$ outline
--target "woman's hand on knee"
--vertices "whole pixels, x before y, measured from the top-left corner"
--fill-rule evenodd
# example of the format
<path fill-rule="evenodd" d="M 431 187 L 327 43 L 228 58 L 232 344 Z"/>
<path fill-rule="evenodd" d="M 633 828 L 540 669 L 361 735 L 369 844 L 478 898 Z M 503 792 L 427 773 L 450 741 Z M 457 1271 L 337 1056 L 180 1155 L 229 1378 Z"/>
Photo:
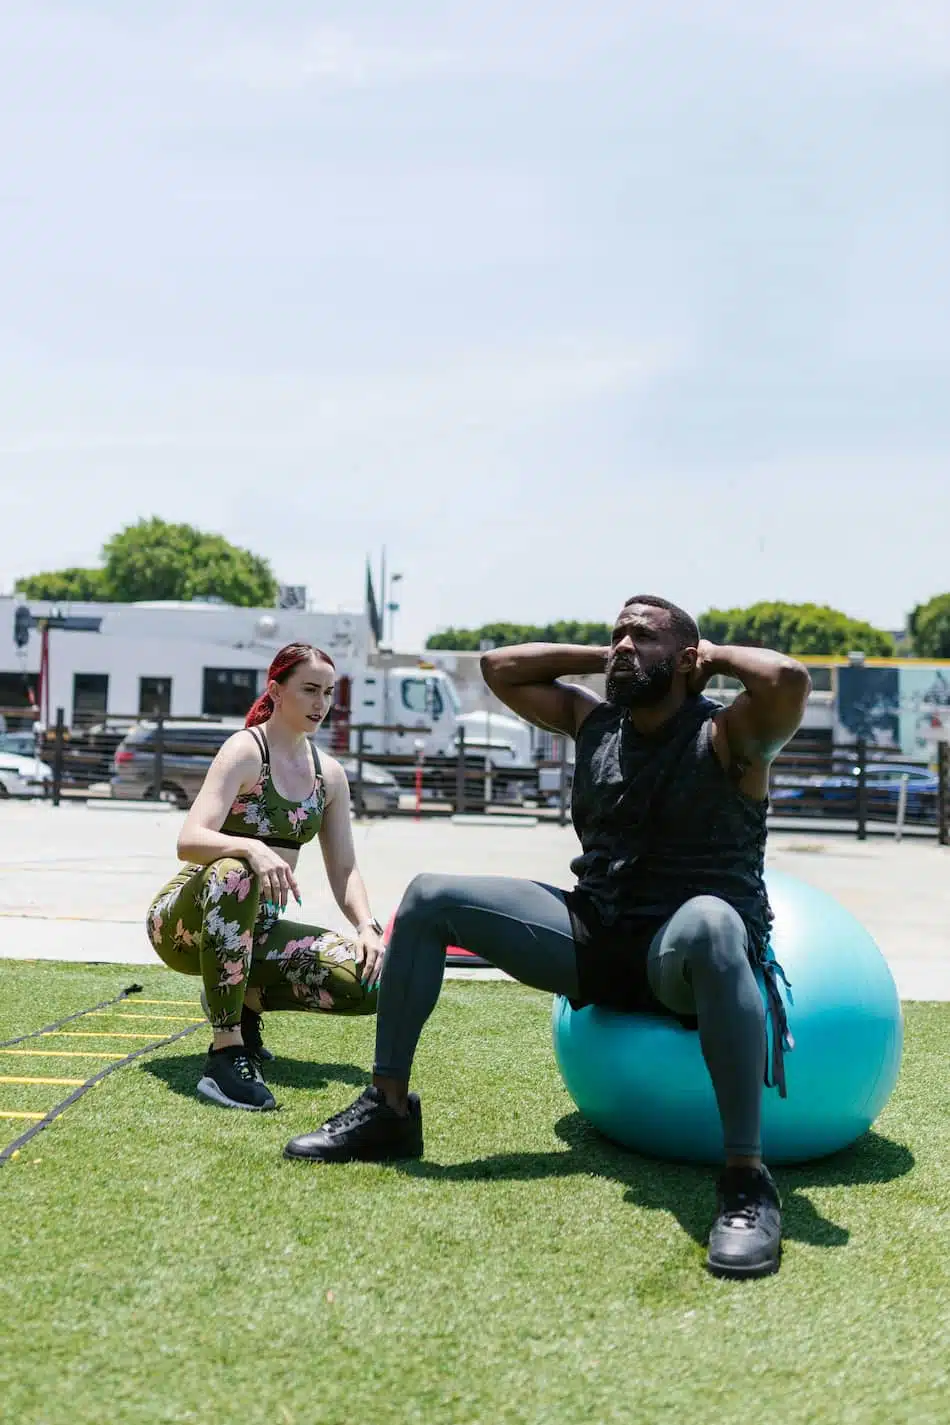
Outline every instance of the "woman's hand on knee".
<path fill-rule="evenodd" d="M 301 899 L 296 880 L 290 867 L 273 849 L 262 842 L 250 841 L 246 855 L 249 864 L 260 880 L 262 899 L 284 910 L 291 894 L 301 905 Z"/>
<path fill-rule="evenodd" d="M 368 990 L 374 990 L 378 985 L 383 966 L 386 948 L 383 938 L 370 927 L 366 927 L 359 933 L 356 951 L 356 960 L 360 973 L 361 984 Z"/>

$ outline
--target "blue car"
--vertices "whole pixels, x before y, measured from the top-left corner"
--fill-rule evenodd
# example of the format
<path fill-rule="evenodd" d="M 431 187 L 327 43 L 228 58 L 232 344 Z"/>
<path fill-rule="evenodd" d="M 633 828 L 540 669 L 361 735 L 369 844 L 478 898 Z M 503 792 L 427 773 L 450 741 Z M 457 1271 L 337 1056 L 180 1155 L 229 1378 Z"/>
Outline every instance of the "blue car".
<path fill-rule="evenodd" d="M 772 777 L 771 800 L 775 811 L 804 812 L 810 809 L 823 814 L 856 815 L 859 775 L 857 766 L 852 766 L 846 772 L 831 774 L 811 774 L 777 768 Z M 933 819 L 937 812 L 939 780 L 936 774 L 919 764 L 869 763 L 867 769 L 867 802 L 869 816 L 893 817 L 898 809 L 902 779 L 907 778 L 906 816 L 915 819 Z"/>

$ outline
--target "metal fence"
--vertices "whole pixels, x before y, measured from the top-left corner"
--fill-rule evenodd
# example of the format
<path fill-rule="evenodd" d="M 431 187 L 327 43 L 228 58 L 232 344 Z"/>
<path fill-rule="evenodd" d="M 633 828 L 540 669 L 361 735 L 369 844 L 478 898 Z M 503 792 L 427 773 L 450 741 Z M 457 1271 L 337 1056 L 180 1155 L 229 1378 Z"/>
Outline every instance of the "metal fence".
<path fill-rule="evenodd" d="M 568 739 L 561 738 L 530 767 L 494 766 L 488 744 L 467 739 L 462 730 L 453 754 L 425 757 L 422 743 L 428 729 L 367 724 L 353 727 L 350 753 L 336 752 L 346 771 L 356 816 L 432 817 L 471 814 L 526 816 L 565 824 L 569 817 L 573 767 L 568 758 Z M 873 832 L 936 835 L 941 845 L 950 845 L 950 745 L 940 744 L 937 772 L 860 741 L 856 745 L 818 748 L 794 743 L 772 765 L 771 816 L 775 825 L 812 827 L 852 833 L 862 840 Z M 66 728 L 61 709 L 54 725 L 37 739 L 36 753 L 52 772 L 28 794 L 49 796 L 55 805 L 72 798 L 159 799 L 183 807 L 190 806 L 219 747 L 240 723 L 230 719 L 115 716 L 86 727 Z M 375 733 L 401 734 L 403 743 L 419 742 L 415 751 L 396 756 L 368 751 Z"/>

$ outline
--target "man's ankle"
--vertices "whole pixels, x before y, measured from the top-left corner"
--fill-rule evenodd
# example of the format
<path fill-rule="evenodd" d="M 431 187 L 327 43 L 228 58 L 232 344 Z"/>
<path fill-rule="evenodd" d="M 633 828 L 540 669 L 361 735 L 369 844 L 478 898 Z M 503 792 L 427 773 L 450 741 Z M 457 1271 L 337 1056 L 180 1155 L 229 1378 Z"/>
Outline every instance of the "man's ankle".
<path fill-rule="evenodd" d="M 392 1078 L 388 1076 L 373 1074 L 373 1086 L 381 1091 L 387 1105 L 401 1116 L 408 1116 L 408 1082 Z"/>

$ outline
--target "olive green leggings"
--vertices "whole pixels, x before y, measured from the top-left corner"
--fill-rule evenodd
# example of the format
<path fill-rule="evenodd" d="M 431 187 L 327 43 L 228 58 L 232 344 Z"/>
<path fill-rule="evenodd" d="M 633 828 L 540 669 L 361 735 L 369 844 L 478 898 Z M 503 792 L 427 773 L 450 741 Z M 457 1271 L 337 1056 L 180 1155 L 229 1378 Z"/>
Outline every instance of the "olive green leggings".
<path fill-rule="evenodd" d="M 238 1026 L 247 987 L 259 989 L 263 1009 L 356 1014 L 376 1013 L 376 991 L 362 987 L 354 942 L 333 931 L 281 919 L 277 908 L 261 900 L 259 879 L 243 859 L 228 857 L 204 866 L 187 865 L 157 894 L 148 911 L 146 925 L 150 941 L 161 959 L 174 971 L 202 977 L 211 1023 L 216 1029 Z"/>

